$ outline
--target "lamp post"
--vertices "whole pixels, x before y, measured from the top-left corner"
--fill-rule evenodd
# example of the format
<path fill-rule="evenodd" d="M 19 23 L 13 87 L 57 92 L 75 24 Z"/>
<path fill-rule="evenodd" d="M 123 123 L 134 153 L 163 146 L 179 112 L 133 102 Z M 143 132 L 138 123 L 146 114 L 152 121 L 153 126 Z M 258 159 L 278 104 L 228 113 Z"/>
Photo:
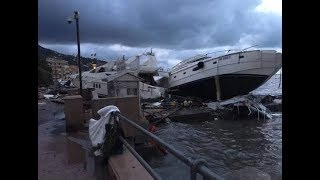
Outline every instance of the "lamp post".
<path fill-rule="evenodd" d="M 92 68 L 95 69 L 96 69 L 97 62 L 96 61 L 96 52 L 95 54 L 91 54 L 91 57 L 93 57 Z"/>
<path fill-rule="evenodd" d="M 80 47 L 79 30 L 79 13 L 78 11 L 74 11 L 74 15 L 68 18 L 68 23 L 70 24 L 74 21 L 72 20 L 76 20 L 76 25 L 77 39 L 78 55 L 77 53 L 78 60 L 79 76 L 80 92 L 81 97 L 83 95 L 82 92 L 82 73 L 81 69 L 82 69 L 80 58 Z"/>

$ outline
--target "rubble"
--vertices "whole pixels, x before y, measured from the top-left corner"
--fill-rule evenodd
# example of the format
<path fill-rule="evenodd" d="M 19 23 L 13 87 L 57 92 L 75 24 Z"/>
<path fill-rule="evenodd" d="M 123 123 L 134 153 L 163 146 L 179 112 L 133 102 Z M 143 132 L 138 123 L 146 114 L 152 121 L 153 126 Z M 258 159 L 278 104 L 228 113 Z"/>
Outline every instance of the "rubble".
<path fill-rule="evenodd" d="M 190 97 L 183 97 L 177 96 L 164 99 L 158 102 L 152 103 L 143 103 L 142 108 L 146 117 L 150 123 L 156 124 L 162 122 L 178 121 L 181 122 L 192 122 L 201 120 L 203 121 L 223 119 L 233 119 L 244 116 L 249 117 L 256 117 L 258 120 L 263 119 L 272 119 L 272 111 L 269 110 L 269 107 L 276 106 L 281 108 L 281 99 L 277 99 L 280 97 L 268 96 L 263 96 L 245 95 L 243 96 L 238 96 L 224 101 L 206 102 L 205 103 L 198 99 Z M 275 108 L 272 108 L 274 113 Z"/>

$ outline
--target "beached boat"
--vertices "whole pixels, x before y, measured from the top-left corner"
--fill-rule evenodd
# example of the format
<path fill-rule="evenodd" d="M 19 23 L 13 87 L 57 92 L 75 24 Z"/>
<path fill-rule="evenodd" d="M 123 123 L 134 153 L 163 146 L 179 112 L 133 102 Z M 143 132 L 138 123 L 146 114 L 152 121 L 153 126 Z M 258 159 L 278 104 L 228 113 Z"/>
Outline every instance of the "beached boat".
<path fill-rule="evenodd" d="M 276 73 L 282 67 L 282 54 L 273 50 L 253 50 L 249 51 L 242 51 L 226 54 L 216 57 L 211 57 L 207 55 L 199 55 L 181 62 L 172 68 L 170 72 L 169 83 L 169 92 L 176 95 L 198 97 L 207 100 L 219 100 L 228 99 L 238 95 L 244 95 L 259 87 Z"/>

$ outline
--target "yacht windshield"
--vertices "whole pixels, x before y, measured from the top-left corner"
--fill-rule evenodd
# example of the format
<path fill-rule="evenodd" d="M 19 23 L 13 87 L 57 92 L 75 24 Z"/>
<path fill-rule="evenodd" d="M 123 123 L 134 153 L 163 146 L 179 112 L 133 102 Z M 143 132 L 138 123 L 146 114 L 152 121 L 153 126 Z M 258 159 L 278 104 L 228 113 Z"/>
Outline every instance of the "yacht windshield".
<path fill-rule="evenodd" d="M 206 55 L 198 55 L 191 58 L 189 58 L 187 59 L 182 61 L 172 68 L 172 70 L 175 69 L 177 69 L 183 65 L 199 61 L 204 59 L 211 58 Z"/>

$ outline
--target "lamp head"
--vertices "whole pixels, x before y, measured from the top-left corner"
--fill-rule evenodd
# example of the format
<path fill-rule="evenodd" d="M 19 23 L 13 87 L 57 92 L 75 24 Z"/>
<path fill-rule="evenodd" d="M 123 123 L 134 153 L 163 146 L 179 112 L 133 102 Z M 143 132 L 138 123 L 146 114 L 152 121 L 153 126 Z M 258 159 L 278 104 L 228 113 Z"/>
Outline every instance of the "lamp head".
<path fill-rule="evenodd" d="M 74 17 L 75 19 L 79 19 L 79 11 L 74 11 Z"/>
<path fill-rule="evenodd" d="M 73 21 L 73 18 L 71 17 L 70 16 L 67 20 L 67 21 L 70 25 Z"/>

